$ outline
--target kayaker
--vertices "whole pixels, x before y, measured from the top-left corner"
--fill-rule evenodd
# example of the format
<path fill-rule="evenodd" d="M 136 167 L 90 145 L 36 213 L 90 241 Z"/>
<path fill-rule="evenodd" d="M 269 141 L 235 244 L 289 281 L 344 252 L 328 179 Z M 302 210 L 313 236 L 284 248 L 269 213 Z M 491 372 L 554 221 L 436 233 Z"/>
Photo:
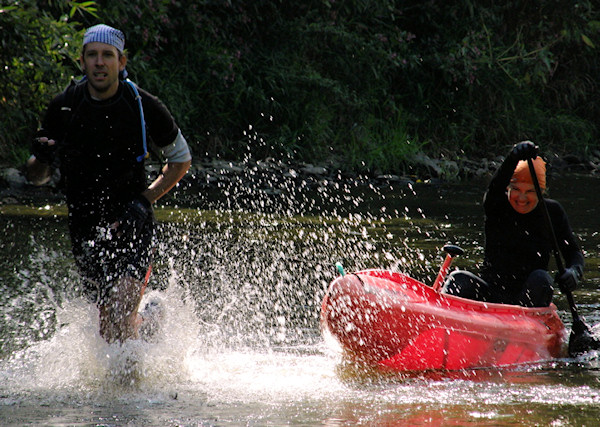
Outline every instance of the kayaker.
<path fill-rule="evenodd" d="M 101 24 L 90 28 L 85 32 L 80 62 L 85 76 L 80 82 L 74 82 L 50 102 L 40 130 L 32 146 L 32 155 L 27 163 L 29 180 L 35 184 L 43 184 L 48 180 L 53 166 L 59 166 L 68 207 L 68 222 L 74 258 L 83 280 L 84 293 L 99 307 L 100 335 L 109 342 L 122 341 L 137 336 L 141 318 L 138 312 L 156 238 L 152 204 L 178 183 L 190 167 L 191 157 L 188 145 L 170 113 L 161 101 L 125 78 L 127 59 L 124 49 L 125 37 L 120 30 Z M 151 142 L 166 159 L 166 164 L 157 178 L 148 186 L 144 164 Z"/>
<path fill-rule="evenodd" d="M 530 141 L 523 141 L 514 146 L 493 177 L 484 198 L 485 226 L 485 249 L 483 266 L 479 277 L 469 271 L 457 270 L 449 275 L 441 292 L 471 299 L 497 303 L 513 304 L 529 307 L 547 307 L 552 301 L 554 281 L 562 289 L 574 290 L 582 278 L 584 258 L 577 239 L 572 230 L 563 207 L 555 200 L 544 198 L 566 267 L 564 272 L 554 280 L 547 270 L 552 251 L 552 238 L 548 230 L 527 163 L 527 159 L 532 159 L 542 192 L 546 187 L 546 169 L 544 160 L 538 156 L 538 147 Z"/>

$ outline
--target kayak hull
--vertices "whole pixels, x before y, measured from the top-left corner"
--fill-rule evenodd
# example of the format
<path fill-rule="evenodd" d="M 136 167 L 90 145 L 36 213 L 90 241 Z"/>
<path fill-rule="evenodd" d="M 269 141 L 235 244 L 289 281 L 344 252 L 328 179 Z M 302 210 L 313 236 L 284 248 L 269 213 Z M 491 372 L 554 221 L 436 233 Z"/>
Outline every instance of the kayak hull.
<path fill-rule="evenodd" d="M 366 270 L 334 279 L 322 303 L 321 314 L 321 327 L 324 334 L 332 336 L 340 345 L 346 357 L 354 361 L 386 370 L 403 371 L 456 370 L 486 367 L 496 367 L 541 361 L 567 356 L 567 332 L 552 303 L 550 307 L 532 308 L 510 305 L 486 303 L 438 293 L 428 286 L 403 274 L 384 270 Z"/>

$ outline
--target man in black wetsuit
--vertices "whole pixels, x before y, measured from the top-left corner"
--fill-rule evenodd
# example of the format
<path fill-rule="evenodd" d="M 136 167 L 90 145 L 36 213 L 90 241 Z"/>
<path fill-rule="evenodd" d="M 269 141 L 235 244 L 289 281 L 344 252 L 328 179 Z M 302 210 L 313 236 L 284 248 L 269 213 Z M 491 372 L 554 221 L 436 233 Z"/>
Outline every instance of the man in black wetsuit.
<path fill-rule="evenodd" d="M 127 59 L 124 52 L 125 37 L 120 30 L 101 24 L 89 28 L 85 33 L 80 61 L 85 76 L 80 82 L 74 83 L 51 101 L 32 149 L 33 154 L 27 162 L 29 180 L 38 185 L 47 181 L 55 164 L 59 166 L 67 199 L 69 229 L 75 261 L 84 280 L 84 291 L 98 305 L 100 318 L 100 334 L 109 342 L 122 341 L 137 336 L 141 320 L 138 310 L 149 272 L 155 238 L 154 219 L 152 204 L 177 184 L 190 167 L 191 157 L 188 145 L 168 110 L 157 98 L 125 79 Z M 150 144 L 160 150 L 168 163 L 154 182 L 147 184 L 144 163 Z"/>
<path fill-rule="evenodd" d="M 542 209 L 538 200 L 526 160 L 532 159 L 540 186 L 544 191 L 546 179 L 544 161 L 537 156 L 538 148 L 529 140 L 515 145 L 493 177 L 484 198 L 485 224 L 485 256 L 480 278 L 467 271 L 456 271 L 449 275 L 442 292 L 482 301 L 520 305 L 528 307 L 543 307 L 551 304 L 553 291 L 553 280 L 547 270 L 553 246 L 552 237 L 547 227 Z M 564 210 L 556 200 L 544 198 L 561 253 L 565 261 L 566 271 L 555 279 L 561 289 L 575 289 L 583 273 L 584 258 Z"/>

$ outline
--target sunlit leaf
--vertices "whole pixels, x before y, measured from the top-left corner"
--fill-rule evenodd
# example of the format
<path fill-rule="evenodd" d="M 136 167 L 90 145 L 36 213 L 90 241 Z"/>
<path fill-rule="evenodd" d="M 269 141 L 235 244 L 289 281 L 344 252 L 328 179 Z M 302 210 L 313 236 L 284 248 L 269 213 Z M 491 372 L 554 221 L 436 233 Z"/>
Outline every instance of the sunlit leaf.
<path fill-rule="evenodd" d="M 584 43 L 590 47 L 593 48 L 595 48 L 595 46 L 591 39 L 585 35 L 583 34 L 582 33 L 581 37 Z"/>

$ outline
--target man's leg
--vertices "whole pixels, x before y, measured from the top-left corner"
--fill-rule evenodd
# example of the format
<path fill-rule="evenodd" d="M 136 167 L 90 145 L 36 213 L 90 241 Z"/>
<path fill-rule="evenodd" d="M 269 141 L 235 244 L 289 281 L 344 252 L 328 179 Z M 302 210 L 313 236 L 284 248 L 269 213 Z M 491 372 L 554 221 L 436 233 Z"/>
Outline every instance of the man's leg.
<path fill-rule="evenodd" d="M 458 270 L 451 273 L 446 280 L 442 289 L 442 293 L 453 295 L 469 299 L 483 301 L 487 301 L 489 296 L 489 285 L 482 279 L 470 272 L 462 270 Z"/>
<path fill-rule="evenodd" d="M 97 239 L 94 245 L 83 245 L 84 251 L 77 259 L 81 270 L 91 270 L 85 275 L 94 277 L 99 284 L 96 302 L 99 309 L 100 323 L 100 334 L 109 344 L 116 341 L 123 342 L 130 338 L 137 338 L 141 317 L 137 314 L 151 271 L 151 262 L 155 236 L 153 222 L 149 221 L 138 236 L 123 236 L 118 239 Z"/>
<path fill-rule="evenodd" d="M 539 269 L 533 271 L 528 277 L 523 290 L 519 297 L 518 304 L 527 307 L 545 307 L 549 306 L 552 300 L 553 292 L 552 284 L 553 280 L 550 274 L 545 270 Z"/>
<path fill-rule="evenodd" d="M 123 342 L 128 339 L 138 337 L 138 330 L 141 320 L 138 312 L 143 293 L 144 286 L 143 282 L 131 277 L 122 277 L 110 290 L 107 298 L 99 305 L 100 317 L 100 334 L 107 342 L 111 343 L 116 341 Z"/>

